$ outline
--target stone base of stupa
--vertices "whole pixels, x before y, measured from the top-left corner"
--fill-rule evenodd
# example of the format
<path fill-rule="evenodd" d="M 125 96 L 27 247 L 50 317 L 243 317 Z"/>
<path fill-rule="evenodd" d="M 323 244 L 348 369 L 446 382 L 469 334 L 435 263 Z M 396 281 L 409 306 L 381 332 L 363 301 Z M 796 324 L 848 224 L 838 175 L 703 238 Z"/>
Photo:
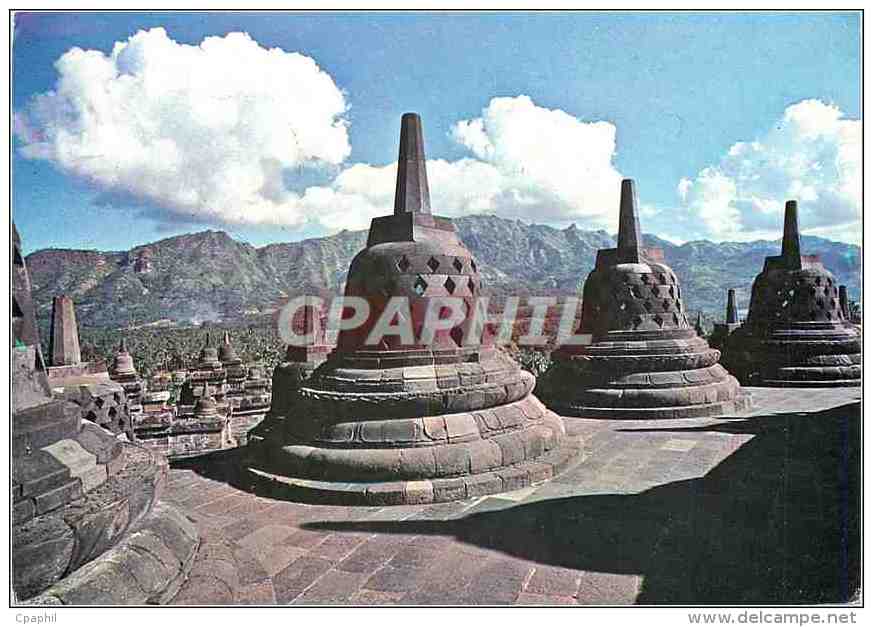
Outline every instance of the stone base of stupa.
<path fill-rule="evenodd" d="M 194 526 L 171 507 L 158 501 L 168 472 L 167 460 L 143 447 L 119 440 L 115 435 L 91 422 L 80 418 L 79 408 L 70 402 L 54 401 L 17 413 L 13 436 L 12 492 L 13 500 L 11 557 L 15 598 L 34 604 L 134 604 L 166 602 L 171 596 L 173 582 L 181 582 L 200 541 Z"/>
<path fill-rule="evenodd" d="M 535 379 L 501 352 L 491 351 L 481 361 L 423 366 L 399 366 L 380 369 L 326 368 L 298 391 L 296 400 L 276 404 L 269 417 L 249 436 L 249 470 L 257 477 L 320 497 L 336 497 L 345 502 L 395 504 L 449 501 L 513 490 L 552 478 L 579 457 L 580 442 L 566 436 L 563 420 L 530 394 Z M 405 362 L 416 357 L 406 353 Z"/>
<path fill-rule="evenodd" d="M 832 323 L 809 322 L 795 324 L 788 328 L 769 331 L 766 335 L 754 333 L 752 329 L 742 328 L 730 335 L 725 350 L 725 364 L 745 383 L 764 386 L 795 387 L 836 387 L 861 385 L 862 356 L 860 331 L 857 327 L 843 323 Z"/>
<path fill-rule="evenodd" d="M 558 351 L 554 353 L 555 363 L 541 378 L 537 391 L 553 410 L 563 415 L 588 418 L 629 419 L 636 420 L 690 418 L 727 415 L 751 408 L 751 396 L 741 389 L 739 382 L 718 363 L 719 352 L 709 348 L 705 341 L 689 332 L 675 332 L 676 339 L 638 341 L 605 341 L 586 348 L 584 353 L 575 354 Z"/>

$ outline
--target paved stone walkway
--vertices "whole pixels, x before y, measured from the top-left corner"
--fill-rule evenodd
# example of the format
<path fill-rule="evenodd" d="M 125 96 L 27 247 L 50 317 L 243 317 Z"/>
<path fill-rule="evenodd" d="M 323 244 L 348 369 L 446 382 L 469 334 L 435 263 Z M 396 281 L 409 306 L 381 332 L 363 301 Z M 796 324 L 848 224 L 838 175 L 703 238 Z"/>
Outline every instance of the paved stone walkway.
<path fill-rule="evenodd" d="M 237 474 L 234 453 L 172 470 L 167 499 L 181 506 L 202 532 L 202 544 L 189 579 L 173 602 L 182 604 L 560 604 L 836 602 L 850 598 L 859 585 L 860 389 L 752 389 L 756 407 L 740 417 L 645 422 L 566 419 L 568 432 L 585 437 L 582 460 L 553 481 L 519 491 L 458 502 L 419 506 L 359 507 L 294 502 L 263 493 Z"/>

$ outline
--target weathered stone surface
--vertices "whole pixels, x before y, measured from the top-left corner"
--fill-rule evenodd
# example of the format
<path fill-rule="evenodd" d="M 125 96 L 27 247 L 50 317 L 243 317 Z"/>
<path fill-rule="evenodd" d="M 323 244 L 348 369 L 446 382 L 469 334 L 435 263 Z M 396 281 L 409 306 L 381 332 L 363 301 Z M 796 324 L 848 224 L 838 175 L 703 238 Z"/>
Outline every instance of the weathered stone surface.
<path fill-rule="evenodd" d="M 563 422 L 531 395 L 536 380 L 495 345 L 491 335 L 484 332 L 481 344 L 463 342 L 473 327 L 481 280 L 475 260 L 459 239 L 451 220 L 431 215 L 420 118 L 408 113 L 402 119 L 400 157 L 394 215 L 373 219 L 366 248 L 355 257 L 349 270 L 346 295 L 362 297 L 370 304 L 370 315 L 360 328 L 341 330 L 333 350 L 322 332 L 321 316 L 306 304 L 301 331 L 313 337 L 313 349 L 289 347 L 287 359 L 274 373 L 274 398 L 269 417 L 253 434 L 250 461 L 255 470 L 298 487 L 385 505 L 462 499 L 503 488 L 503 480 L 492 471 L 535 459 L 560 446 L 564 437 Z M 367 340 L 393 296 L 407 299 L 413 338 L 387 334 L 378 345 Z M 451 328 L 433 329 L 433 337 L 422 336 L 429 307 L 451 296 L 465 306 L 463 318 Z"/>
<path fill-rule="evenodd" d="M 747 320 L 738 328 L 732 329 L 720 340 L 723 346 L 724 364 L 744 383 L 779 386 L 851 386 L 861 384 L 861 330 L 847 319 L 841 293 L 832 274 L 826 270 L 817 256 L 801 255 L 796 201 L 788 201 L 786 205 L 782 255 L 766 258 L 763 270 L 754 281 Z"/>
<path fill-rule="evenodd" d="M 589 275 L 584 285 L 582 319 L 576 335 L 591 335 L 589 344 L 565 344 L 553 352 L 554 365 L 542 376 L 537 390 L 550 405 L 561 413 L 583 417 L 662 418 L 701 416 L 744 409 L 749 402 L 736 380 L 718 364 L 719 354 L 690 326 L 678 278 L 663 261 L 663 250 L 641 248 L 635 184 L 627 179 L 622 185 L 618 248 L 599 250 L 595 268 Z"/>
<path fill-rule="evenodd" d="M 65 295 L 54 297 L 52 310 L 50 342 L 49 350 L 52 366 L 60 366 L 75 365 L 81 363 L 81 355 L 79 343 L 78 330 L 74 306 L 72 299 Z"/>
<path fill-rule="evenodd" d="M 192 566 L 199 541 L 199 536 L 193 524 L 172 506 L 160 502 L 121 543 L 29 600 L 30 604 L 39 605 L 51 603 L 69 605 L 109 605 L 166 603 L 174 596 Z"/>

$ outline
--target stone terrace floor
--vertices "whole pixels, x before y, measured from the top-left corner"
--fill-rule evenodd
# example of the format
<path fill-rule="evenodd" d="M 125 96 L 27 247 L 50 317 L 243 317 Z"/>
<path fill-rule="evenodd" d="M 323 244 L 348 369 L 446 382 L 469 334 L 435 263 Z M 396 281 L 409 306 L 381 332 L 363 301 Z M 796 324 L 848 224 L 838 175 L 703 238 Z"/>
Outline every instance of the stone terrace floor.
<path fill-rule="evenodd" d="M 578 464 L 550 482 L 514 492 L 451 503 L 418 506 L 360 507 L 305 503 L 267 497 L 238 474 L 237 452 L 191 461 L 173 469 L 165 498 L 181 506 L 199 527 L 203 541 L 190 576 L 173 602 L 179 604 L 609 604 L 844 602 L 860 586 L 860 389 L 751 389 L 756 407 L 740 416 L 670 421 L 614 421 L 567 418 L 567 432 L 584 436 L 584 456 Z"/>

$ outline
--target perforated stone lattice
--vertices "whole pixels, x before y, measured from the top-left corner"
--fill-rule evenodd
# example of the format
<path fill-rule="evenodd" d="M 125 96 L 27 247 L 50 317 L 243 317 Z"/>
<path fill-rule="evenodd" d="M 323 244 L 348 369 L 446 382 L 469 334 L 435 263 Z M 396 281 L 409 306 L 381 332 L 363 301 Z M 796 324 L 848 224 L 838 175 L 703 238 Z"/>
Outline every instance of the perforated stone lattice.
<path fill-rule="evenodd" d="M 675 274 L 662 264 L 647 264 L 652 271 L 646 272 L 619 267 L 592 273 L 591 303 L 588 319 L 590 326 L 608 324 L 610 330 L 651 330 L 671 328 L 685 328 L 690 326 L 685 311 L 681 293 Z"/>
<path fill-rule="evenodd" d="M 753 323 L 766 321 L 787 322 L 828 322 L 844 320 L 839 304 L 838 287 L 832 276 L 819 273 L 771 272 L 760 276 L 753 286 L 752 304 L 749 314 L 749 321 Z"/>

